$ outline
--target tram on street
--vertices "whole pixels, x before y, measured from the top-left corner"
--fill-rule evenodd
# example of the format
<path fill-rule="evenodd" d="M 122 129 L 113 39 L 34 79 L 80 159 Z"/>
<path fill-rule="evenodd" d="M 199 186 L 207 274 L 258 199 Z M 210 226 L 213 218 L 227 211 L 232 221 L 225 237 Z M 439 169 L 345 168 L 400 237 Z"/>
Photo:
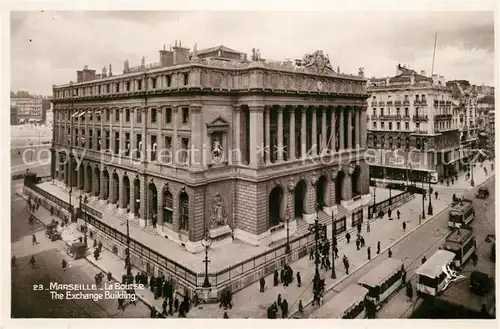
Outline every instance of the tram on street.
<path fill-rule="evenodd" d="M 402 277 L 405 271 L 403 261 L 398 259 L 388 258 L 371 271 L 363 276 L 357 283 L 368 289 L 367 299 L 374 303 L 377 309 L 378 310 L 385 301 L 396 291 L 403 285 Z"/>
<path fill-rule="evenodd" d="M 365 298 L 369 290 L 357 284 L 351 284 L 337 295 L 335 296 L 321 307 L 312 313 L 311 318 L 330 318 L 353 319 L 360 319 L 365 318 L 366 313 L 365 304 Z"/>
<path fill-rule="evenodd" d="M 459 228 L 463 226 L 463 225 L 467 225 L 474 220 L 475 216 L 475 212 L 473 208 L 472 200 L 463 199 L 458 202 L 454 204 L 450 210 L 449 215 L 448 227 L 453 228 Z"/>
<path fill-rule="evenodd" d="M 457 269 L 463 268 L 464 264 L 468 261 L 475 251 L 476 249 L 476 242 L 472 230 L 464 228 L 460 228 L 453 231 L 447 236 L 445 244 L 443 245 L 443 249 L 455 253 L 454 264 Z"/>
<path fill-rule="evenodd" d="M 447 270 L 453 262 L 455 258 L 455 253 L 445 250 L 438 250 L 416 270 L 417 280 L 417 292 L 419 296 L 426 296 L 424 295 L 436 296 L 443 290 L 444 290 L 448 283 L 448 277 Z"/>

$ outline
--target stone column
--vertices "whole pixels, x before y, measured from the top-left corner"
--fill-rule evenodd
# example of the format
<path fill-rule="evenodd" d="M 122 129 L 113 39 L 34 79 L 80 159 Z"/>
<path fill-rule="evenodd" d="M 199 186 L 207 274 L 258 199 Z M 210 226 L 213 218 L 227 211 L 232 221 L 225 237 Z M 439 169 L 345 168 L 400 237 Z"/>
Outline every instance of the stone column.
<path fill-rule="evenodd" d="M 148 161 L 147 148 L 147 118 L 148 108 L 146 107 L 142 107 L 141 109 L 142 121 L 141 125 L 142 129 L 141 128 L 142 142 L 142 146 L 141 150 L 143 157 L 142 156 L 142 161 L 143 163 Z"/>
<path fill-rule="evenodd" d="M 283 141 L 283 108 L 284 107 L 281 106 L 277 107 L 278 118 L 277 121 L 277 144 L 278 142 L 277 149 L 278 152 L 277 157 L 277 161 L 279 162 L 283 161 L 283 146 L 284 148 Z"/>
<path fill-rule="evenodd" d="M 317 155 L 317 151 L 319 147 L 318 148 L 317 141 L 317 109 L 319 108 L 313 107 L 312 110 L 312 133 L 311 131 L 312 139 L 311 147 L 312 145 L 312 151 L 311 155 L 313 156 Z"/>
<path fill-rule="evenodd" d="M 324 107 L 321 107 L 322 119 L 321 118 L 322 123 L 321 138 L 321 146 L 320 153 L 324 149 L 326 148 L 327 134 L 327 129 L 326 122 L 327 124 L 326 115 L 326 110 L 328 110 Z"/>
<path fill-rule="evenodd" d="M 339 126 L 339 151 L 341 151 L 345 149 L 345 124 L 344 113 L 345 109 L 344 107 L 340 107 Z"/>
<path fill-rule="evenodd" d="M 157 190 L 158 196 L 158 201 L 157 217 L 158 221 L 157 225 L 162 226 L 163 226 L 164 222 L 164 213 L 163 209 L 164 197 L 163 188 L 159 190 Z"/>
<path fill-rule="evenodd" d="M 191 163 L 193 167 L 198 168 L 202 168 L 204 164 L 202 163 L 203 157 L 202 158 L 203 146 L 202 121 L 201 115 L 202 104 L 191 104 L 190 106 L 191 118 L 190 122 L 191 128 L 191 150 L 189 158 Z"/>
<path fill-rule="evenodd" d="M 270 134 L 270 114 L 272 107 L 266 107 L 265 110 L 265 148 L 268 152 L 265 152 L 265 160 L 266 164 L 271 163 L 271 156 L 272 148 Z"/>
<path fill-rule="evenodd" d="M 231 149 L 232 154 L 232 158 L 233 164 L 238 164 L 238 166 L 241 162 L 241 158 L 242 154 L 241 149 L 241 107 L 238 105 L 234 105 L 234 119 L 233 123 L 234 131 L 234 139 L 232 150 Z"/>
<path fill-rule="evenodd" d="M 290 107 L 289 116 L 290 123 L 289 128 L 290 131 L 289 136 L 290 136 L 289 141 L 290 144 L 289 149 L 289 155 L 288 159 L 291 160 L 295 160 L 296 158 L 296 146 L 295 125 L 295 107 Z"/>
<path fill-rule="evenodd" d="M 105 198 L 104 194 L 105 178 L 104 174 L 104 170 L 100 170 L 99 173 L 100 173 L 100 177 L 99 184 L 100 182 L 99 193 L 99 199 L 103 200 Z"/>
<path fill-rule="evenodd" d="M 355 126 L 354 124 L 355 138 L 355 147 L 356 149 L 360 148 L 360 113 L 359 108 L 353 108 L 354 112 Z"/>
<path fill-rule="evenodd" d="M 366 148 L 367 132 L 367 108 L 368 107 L 364 106 L 361 108 L 360 115 L 360 138 L 361 148 Z"/>
<path fill-rule="evenodd" d="M 259 167 L 262 163 L 263 153 L 263 141 L 262 134 L 256 134 L 250 138 L 250 151 L 249 149 L 250 157 L 250 166 L 255 168 Z M 264 105 L 249 105 L 250 119 L 250 131 L 258 131 L 259 127 L 263 127 L 264 111 Z"/>
<path fill-rule="evenodd" d="M 331 117 L 331 130 L 330 145 L 330 149 L 334 152 L 335 152 L 336 136 L 336 129 L 335 131 L 336 125 L 336 107 L 332 108 Z"/>
<path fill-rule="evenodd" d="M 130 190 L 129 196 L 130 194 L 129 202 L 129 206 L 130 212 L 129 216 L 130 218 L 134 218 L 135 216 L 135 198 L 136 200 L 135 191 L 135 179 L 134 177 L 130 177 L 129 179 L 130 187 L 129 186 Z M 125 209 L 127 206 L 128 205 L 125 205 Z"/>
<path fill-rule="evenodd" d="M 307 137 L 307 131 L 306 127 L 307 123 L 306 116 L 306 108 L 302 106 L 301 111 L 301 158 L 305 159 L 306 155 L 307 143 L 306 135 Z"/>
<path fill-rule="evenodd" d="M 347 133 L 348 131 L 347 140 L 347 149 L 351 150 L 352 148 L 353 150 L 352 131 L 352 107 L 349 107 L 347 113 Z"/>

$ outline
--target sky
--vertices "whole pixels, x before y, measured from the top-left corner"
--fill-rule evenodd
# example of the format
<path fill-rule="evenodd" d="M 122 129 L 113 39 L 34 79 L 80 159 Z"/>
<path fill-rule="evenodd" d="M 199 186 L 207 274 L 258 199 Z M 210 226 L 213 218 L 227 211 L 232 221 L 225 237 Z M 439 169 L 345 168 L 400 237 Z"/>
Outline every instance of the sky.
<path fill-rule="evenodd" d="M 76 72 L 86 65 L 100 74 L 103 67 L 111 64 L 115 75 L 122 72 L 124 60 L 128 59 L 131 66 L 139 65 L 143 55 L 148 63 L 159 62 L 159 49 L 174 44 L 175 40 L 181 40 L 183 46 L 191 48 L 197 43 L 198 50 L 222 44 L 228 47 L 251 55 L 252 48 L 259 48 L 262 58 L 274 60 L 302 58 L 304 54 L 320 50 L 329 55 L 333 68 L 339 67 L 341 72 L 357 74 L 360 67 L 364 67 L 366 77 L 385 77 L 395 75 L 397 63 L 405 64 L 418 72 L 424 69 L 429 76 L 431 71 L 435 33 L 437 38 L 434 73 L 444 76 L 446 80 L 464 79 L 476 84 L 494 85 L 494 13 L 490 11 L 348 11 L 344 12 L 306 11 L 263 12 L 253 11 L 80 11 L 13 11 L 11 15 L 11 90 L 26 90 L 35 94 L 52 96 L 52 86 L 76 81 Z"/>

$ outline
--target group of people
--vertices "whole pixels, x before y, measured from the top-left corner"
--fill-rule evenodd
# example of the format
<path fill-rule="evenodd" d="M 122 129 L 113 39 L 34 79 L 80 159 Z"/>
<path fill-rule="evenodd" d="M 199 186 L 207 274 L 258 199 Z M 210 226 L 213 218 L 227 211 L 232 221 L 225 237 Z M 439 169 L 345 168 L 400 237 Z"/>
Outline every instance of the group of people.
<path fill-rule="evenodd" d="M 293 271 L 290 266 L 286 264 L 287 265 L 284 265 L 279 274 L 277 269 L 274 272 L 273 278 L 273 282 L 274 286 L 276 286 L 281 282 L 286 288 L 293 280 Z M 263 277 L 261 280 L 261 284 L 262 286 L 262 281 Z M 262 292 L 264 288 L 265 287 L 262 287 Z M 264 280 L 264 284 L 265 286 L 265 282 Z"/>
<path fill-rule="evenodd" d="M 278 313 L 281 309 L 281 317 L 283 318 L 287 318 L 288 316 L 288 302 L 286 298 L 282 298 L 281 294 L 278 294 L 277 300 L 270 305 L 267 309 L 267 318 L 270 319 L 276 319 Z"/>
<path fill-rule="evenodd" d="M 96 261 L 97 261 L 102 250 L 102 246 L 103 246 L 101 241 L 98 242 L 95 238 L 93 244 L 94 250 L 93 254 Z"/>

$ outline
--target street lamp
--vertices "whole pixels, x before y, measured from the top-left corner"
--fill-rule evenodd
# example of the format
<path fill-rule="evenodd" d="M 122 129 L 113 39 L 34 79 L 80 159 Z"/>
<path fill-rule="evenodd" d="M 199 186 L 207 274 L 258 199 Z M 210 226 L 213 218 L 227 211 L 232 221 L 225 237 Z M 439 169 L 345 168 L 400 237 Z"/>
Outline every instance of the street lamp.
<path fill-rule="evenodd" d="M 425 207 L 424 198 L 426 193 L 424 185 L 424 178 L 421 174 L 422 180 L 422 219 L 423 221 L 426 217 L 425 216 Z"/>
<path fill-rule="evenodd" d="M 85 226 L 84 239 L 84 243 L 87 248 L 87 233 L 88 229 L 87 222 L 87 206 L 88 200 L 86 194 L 83 198 L 84 210 L 84 218 Z M 80 209 L 82 205 L 82 196 L 81 194 L 79 198 L 80 200 Z"/>
<path fill-rule="evenodd" d="M 319 208 L 320 208 L 319 204 L 317 204 L 316 211 L 316 217 L 314 223 L 315 224 L 309 224 L 308 228 L 309 232 L 310 232 L 314 234 L 315 246 L 315 271 L 314 280 L 319 284 L 320 277 L 319 270 L 319 263 L 320 265 L 318 246 L 318 242 L 320 238 L 320 234 L 321 234 L 323 230 L 323 226 L 319 224 Z"/>
<path fill-rule="evenodd" d="M 205 249 L 205 260 L 203 261 L 205 264 L 205 275 L 204 282 L 202 286 L 203 288 L 207 288 L 211 287 L 208 276 L 208 263 L 210 262 L 208 258 L 208 250 L 212 244 L 212 241 L 209 235 L 208 230 L 201 242 L 202 245 Z"/>
<path fill-rule="evenodd" d="M 288 254 L 292 251 L 291 250 L 289 242 L 289 223 L 291 215 L 291 212 L 289 206 L 288 204 L 285 212 L 286 226 L 286 242 L 285 253 Z"/>
<path fill-rule="evenodd" d="M 331 261 L 332 268 L 331 277 L 332 279 L 336 279 L 335 264 L 335 253 L 334 251 L 336 246 L 336 242 L 335 238 L 336 232 L 335 222 L 333 208 L 332 211 L 332 247 L 331 245 L 332 251 L 332 263 Z"/>
<path fill-rule="evenodd" d="M 430 173 L 427 173 L 428 182 L 429 192 L 429 200 L 428 211 L 428 215 L 431 216 L 433 215 L 433 209 L 431 199 L 432 201 L 432 194 L 430 193 L 431 185 L 430 187 L 430 182 L 431 178 Z"/>
<path fill-rule="evenodd" d="M 471 176 L 471 187 L 474 187 L 475 186 L 474 179 L 474 170 L 475 164 L 473 160 L 472 163 L 472 167 L 470 164 Z"/>

